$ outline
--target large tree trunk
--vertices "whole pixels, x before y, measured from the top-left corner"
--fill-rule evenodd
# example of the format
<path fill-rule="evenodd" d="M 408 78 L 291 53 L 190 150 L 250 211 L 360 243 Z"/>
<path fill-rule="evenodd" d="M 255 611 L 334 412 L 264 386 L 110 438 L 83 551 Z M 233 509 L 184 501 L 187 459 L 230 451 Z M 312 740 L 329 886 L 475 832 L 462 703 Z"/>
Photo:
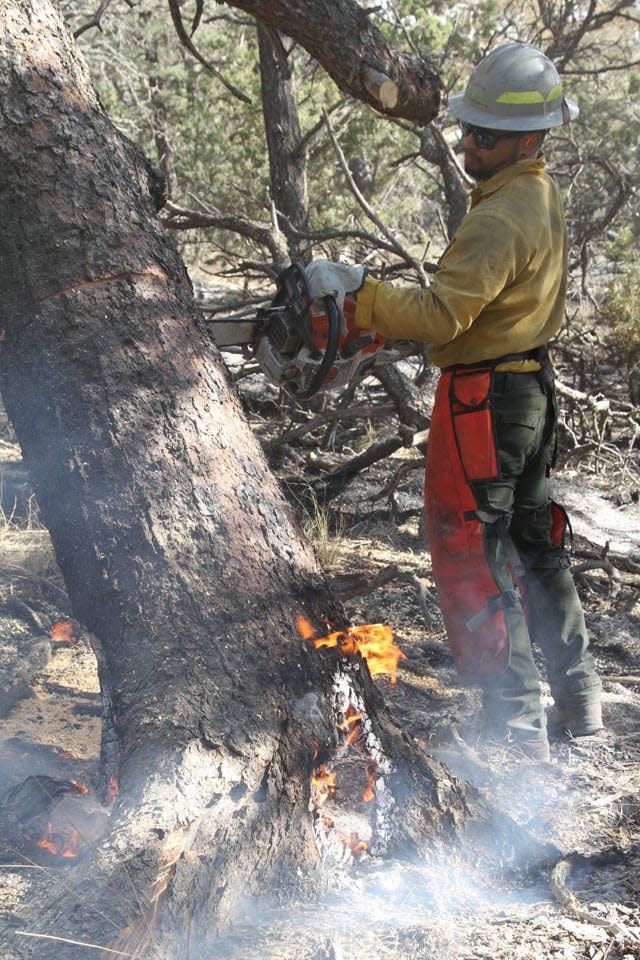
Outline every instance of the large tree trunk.
<path fill-rule="evenodd" d="M 179 957 L 185 917 L 203 942 L 231 919 L 238 898 L 270 890 L 308 892 L 318 879 L 322 841 L 309 783 L 316 749 L 330 757 L 345 710 L 364 710 L 362 764 L 375 755 L 387 782 L 372 843 L 379 851 L 435 848 L 442 838 L 450 840 L 483 813 L 471 792 L 448 777 L 439 764 L 422 755 L 394 723 L 361 663 L 347 667 L 331 652 L 318 652 L 298 635 L 295 617 L 339 617 L 315 563 L 245 421 L 230 381 L 199 320 L 185 270 L 154 213 L 155 180 L 146 160 L 108 123 L 63 23 L 48 0 L 4 0 L 0 14 L 0 197 L 4 218 L 0 241 L 3 341 L 0 352 L 2 390 L 76 614 L 102 644 L 121 754 L 120 789 L 109 831 L 85 866 L 66 876 L 64 892 L 43 907 L 40 931 L 92 943 L 131 947 L 153 929 L 155 957 Z M 28 941 L 22 952 L 39 958 L 67 956 L 64 944 Z M 86 953 L 74 945 L 68 954 L 76 960 Z"/>

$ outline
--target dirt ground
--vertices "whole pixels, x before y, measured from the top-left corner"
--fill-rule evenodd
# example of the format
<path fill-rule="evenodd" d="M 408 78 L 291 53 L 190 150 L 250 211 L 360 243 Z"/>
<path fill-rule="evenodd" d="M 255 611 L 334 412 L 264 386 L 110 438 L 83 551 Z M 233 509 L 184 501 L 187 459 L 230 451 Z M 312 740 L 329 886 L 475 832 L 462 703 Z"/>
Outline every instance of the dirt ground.
<path fill-rule="evenodd" d="M 596 563 L 578 577 L 603 686 L 605 736 L 553 745 L 551 764 L 537 763 L 501 746 L 481 742 L 477 693 L 457 680 L 432 591 L 428 554 L 423 550 L 417 514 L 398 526 L 371 500 L 385 481 L 375 469 L 342 499 L 338 534 L 318 537 L 318 549 L 336 583 L 344 588 L 346 574 L 372 579 L 392 562 L 406 575 L 370 592 L 344 601 L 353 623 L 390 623 L 407 660 L 401 661 L 397 687 L 383 677 L 376 682 L 404 728 L 457 775 L 475 783 L 485 800 L 526 828 L 532 843 L 555 844 L 558 862 L 530 871 L 524 850 L 499 879 L 462 867 L 458 856 L 449 863 L 413 864 L 377 861 L 363 854 L 337 874 L 321 904 L 247 913 L 215 957 L 323 960 L 471 960 L 477 958 L 520 960 L 623 960 L 640 957 L 640 594 L 640 512 L 636 492 L 566 472 L 555 480 L 558 499 L 570 502 L 577 548 L 576 565 Z M 0 795 L 35 773 L 95 785 L 98 771 L 101 707 L 95 660 L 88 644 L 50 637 L 52 626 L 71 615 L 46 533 L 30 522 L 21 506 L 18 517 L 6 518 L 0 533 Z M 5 845 L 0 864 L 0 960 L 21 960 L 25 942 L 46 933 L 38 925 L 38 901 L 51 886 L 62 882 L 75 863 L 34 848 L 30 856 L 12 856 Z M 100 834 L 108 820 L 108 808 L 90 796 L 65 798 L 58 829 L 79 821 L 84 841 Z M 421 473 L 414 470 L 397 498 L 404 510 L 420 503 Z M 9 441 L 2 441 L 2 468 L 10 474 L 19 467 L 19 450 Z M 206 960 L 186 935 L 183 960 Z M 595 559 L 607 545 L 613 568 Z"/>

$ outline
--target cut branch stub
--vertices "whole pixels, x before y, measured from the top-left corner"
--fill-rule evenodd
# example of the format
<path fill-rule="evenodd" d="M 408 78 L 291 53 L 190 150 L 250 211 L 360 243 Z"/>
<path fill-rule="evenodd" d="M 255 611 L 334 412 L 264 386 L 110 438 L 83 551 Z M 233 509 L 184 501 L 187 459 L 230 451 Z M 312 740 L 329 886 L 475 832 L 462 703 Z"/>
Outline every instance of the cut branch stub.
<path fill-rule="evenodd" d="M 366 66 L 364 69 L 364 84 L 369 93 L 379 101 L 383 109 L 390 110 L 396 106 L 399 95 L 397 84 L 389 77 L 385 74 L 371 67 Z"/>

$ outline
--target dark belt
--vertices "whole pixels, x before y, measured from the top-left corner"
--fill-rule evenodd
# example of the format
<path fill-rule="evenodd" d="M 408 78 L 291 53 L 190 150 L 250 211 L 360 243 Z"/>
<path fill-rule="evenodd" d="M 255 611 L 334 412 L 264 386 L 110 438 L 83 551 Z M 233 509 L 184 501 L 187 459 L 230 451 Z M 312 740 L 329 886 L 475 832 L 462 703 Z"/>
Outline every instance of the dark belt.
<path fill-rule="evenodd" d="M 493 358 L 482 360 L 467 364 L 456 364 L 442 368 L 442 372 L 462 370 L 483 369 L 489 368 L 494 369 L 495 367 L 506 363 L 532 359 L 540 363 L 542 370 L 550 366 L 550 361 L 546 344 L 528 351 L 504 355 L 497 358 Z"/>

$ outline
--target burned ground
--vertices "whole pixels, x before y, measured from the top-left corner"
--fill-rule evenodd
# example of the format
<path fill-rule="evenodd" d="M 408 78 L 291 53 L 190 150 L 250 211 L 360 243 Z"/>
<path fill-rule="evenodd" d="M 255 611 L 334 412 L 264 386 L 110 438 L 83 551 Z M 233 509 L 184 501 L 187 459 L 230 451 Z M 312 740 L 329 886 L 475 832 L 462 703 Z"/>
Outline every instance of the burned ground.
<path fill-rule="evenodd" d="M 617 483 L 565 469 L 555 479 L 555 493 L 569 505 L 574 523 L 576 569 L 585 568 L 578 579 L 602 679 L 606 736 L 553 745 L 551 765 L 538 764 L 501 745 L 483 742 L 476 691 L 459 684 L 444 638 L 420 527 L 421 470 L 408 471 L 393 496 L 394 507 L 378 495 L 389 479 L 389 462 L 366 471 L 324 510 L 307 505 L 306 522 L 352 623 L 390 623 L 407 660 L 401 660 L 397 687 L 384 678 L 375 681 L 408 734 L 446 763 L 454 775 L 472 781 L 490 804 L 525 828 L 532 847 L 515 852 L 500 876 L 465 867 L 464 852 L 452 852 L 451 861 L 423 864 L 377 860 L 362 852 L 331 871 L 320 903 L 280 905 L 272 910 L 239 904 L 238 922 L 215 956 L 221 958 L 395 958 L 399 960 L 468 960 L 482 957 L 617 960 L 640 956 L 640 772 L 640 650 L 638 580 L 640 557 L 640 511 L 633 482 Z M 11 435 L 4 431 L 5 519 L 0 556 L 0 775 L 5 804 L 11 789 L 37 775 L 88 785 L 89 793 L 67 795 L 54 807 L 54 825 L 40 824 L 41 837 L 11 836 L 5 809 L 0 890 L 0 918 L 4 932 L 0 960 L 20 960 L 27 937 L 57 934 L 39 925 L 39 907 L 82 859 L 51 852 L 50 846 L 72 844 L 81 855 L 104 829 L 110 815 L 99 773 L 101 701 L 91 640 L 81 631 L 51 635 L 53 626 L 72 616 L 47 536 L 29 514 L 28 488 Z M 204 957 L 186 920 L 184 960 Z M 531 865 L 532 849 L 554 851 L 543 865 Z M 344 802 L 347 786 L 338 782 L 334 803 Z M 416 454 L 405 450 L 395 454 L 398 464 Z M 348 436 L 339 443 L 342 456 L 350 454 Z"/>

